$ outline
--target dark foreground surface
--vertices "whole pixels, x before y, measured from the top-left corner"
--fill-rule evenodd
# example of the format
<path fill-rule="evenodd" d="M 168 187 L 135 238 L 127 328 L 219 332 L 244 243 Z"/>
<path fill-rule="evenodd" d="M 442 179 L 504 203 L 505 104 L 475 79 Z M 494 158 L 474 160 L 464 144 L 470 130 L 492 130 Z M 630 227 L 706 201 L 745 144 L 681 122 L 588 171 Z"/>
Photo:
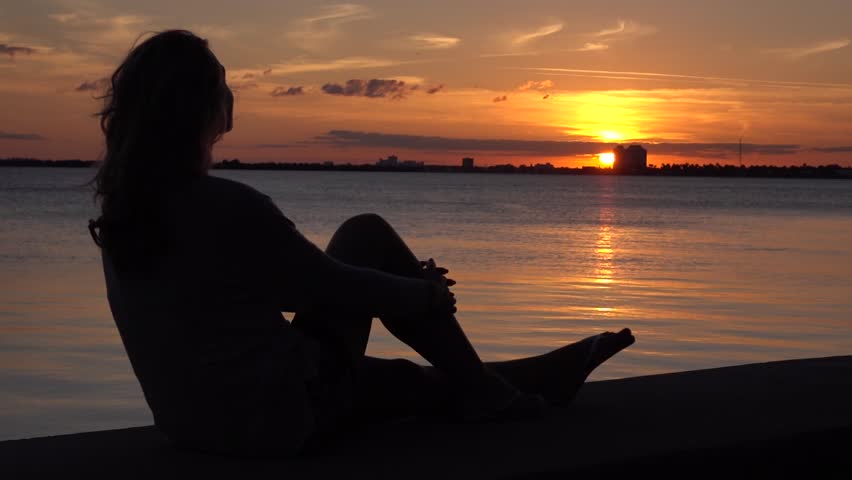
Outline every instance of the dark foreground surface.
<path fill-rule="evenodd" d="M 174 450 L 153 427 L 149 427 L 0 442 L 0 471 L 3 478 L 150 478 L 184 476 L 191 478 L 440 478 L 599 478 L 603 477 L 652 478 L 852 478 L 852 356 L 780 362 L 589 383 L 570 409 L 556 410 L 547 418 L 534 422 L 478 426 L 406 423 L 387 424 L 353 432 L 321 456 L 300 459 L 254 460 L 223 458 Z"/>

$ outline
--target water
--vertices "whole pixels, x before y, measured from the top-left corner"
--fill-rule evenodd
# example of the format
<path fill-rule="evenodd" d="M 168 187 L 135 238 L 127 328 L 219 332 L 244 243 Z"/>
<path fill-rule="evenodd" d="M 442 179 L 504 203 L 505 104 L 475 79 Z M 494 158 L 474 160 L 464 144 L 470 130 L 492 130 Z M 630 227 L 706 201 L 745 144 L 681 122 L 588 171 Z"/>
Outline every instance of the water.
<path fill-rule="evenodd" d="M 250 184 L 269 195 L 309 238 L 323 246 L 340 222 L 359 212 L 378 212 L 388 219 L 422 258 L 434 257 L 458 281 L 459 319 L 486 360 L 503 359 L 538 353 L 600 331 L 631 326 L 638 343 L 599 369 L 593 378 L 602 379 L 773 360 L 852 353 L 852 181 L 443 174 L 232 171 L 215 173 Z M 86 169 L 4 168 L 0 170 L 0 439 L 5 439 L 146 424 L 152 422 L 110 316 L 98 256 L 85 227 L 95 211 L 89 193 L 79 186 L 93 173 Z M 369 349 L 372 355 L 410 355 L 378 326 Z"/>

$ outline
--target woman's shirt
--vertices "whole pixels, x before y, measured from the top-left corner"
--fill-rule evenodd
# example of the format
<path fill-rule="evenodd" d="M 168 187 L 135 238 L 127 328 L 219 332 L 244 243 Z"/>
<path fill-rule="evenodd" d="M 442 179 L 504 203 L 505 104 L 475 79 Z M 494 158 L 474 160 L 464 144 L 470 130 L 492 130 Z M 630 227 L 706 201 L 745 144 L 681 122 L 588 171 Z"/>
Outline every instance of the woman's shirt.
<path fill-rule="evenodd" d="M 151 261 L 143 271 L 117 272 L 106 251 L 102 252 L 109 304 L 126 350 L 158 426 L 177 443 L 206 450 L 251 453 L 297 454 L 315 426 L 304 381 L 316 375 L 316 365 L 300 332 L 291 326 L 281 313 L 331 307 L 374 315 L 408 313 L 422 309 L 426 301 L 423 281 L 347 265 L 332 259 L 302 236 L 267 196 L 239 182 L 204 175 L 178 191 L 169 193 L 164 223 L 169 246 L 165 254 Z"/>

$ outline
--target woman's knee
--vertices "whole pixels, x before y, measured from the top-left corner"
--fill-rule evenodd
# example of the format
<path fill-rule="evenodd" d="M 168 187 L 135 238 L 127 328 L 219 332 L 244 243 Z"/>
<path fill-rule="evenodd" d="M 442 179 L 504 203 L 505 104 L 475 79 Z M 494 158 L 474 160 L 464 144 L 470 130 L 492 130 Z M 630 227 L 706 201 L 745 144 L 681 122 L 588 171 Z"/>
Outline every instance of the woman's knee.
<path fill-rule="evenodd" d="M 350 244 L 354 243 L 363 245 L 366 244 L 373 244 L 389 235 L 393 234 L 393 230 L 387 221 L 378 214 L 370 213 L 364 213 L 352 217 L 343 222 L 332 237 L 332 243 L 339 244 L 339 243 Z"/>
<path fill-rule="evenodd" d="M 338 230 L 350 230 L 376 232 L 377 231 L 386 231 L 391 230 L 391 226 L 384 218 L 377 214 L 373 213 L 362 213 L 345 220 Z"/>
<path fill-rule="evenodd" d="M 326 252 L 333 257 L 350 264 L 367 267 L 378 268 L 385 263 L 385 250 L 382 246 L 386 245 L 388 236 L 392 231 L 386 221 L 377 214 L 368 213 L 354 216 L 346 220 L 336 231 L 329 242 Z"/>

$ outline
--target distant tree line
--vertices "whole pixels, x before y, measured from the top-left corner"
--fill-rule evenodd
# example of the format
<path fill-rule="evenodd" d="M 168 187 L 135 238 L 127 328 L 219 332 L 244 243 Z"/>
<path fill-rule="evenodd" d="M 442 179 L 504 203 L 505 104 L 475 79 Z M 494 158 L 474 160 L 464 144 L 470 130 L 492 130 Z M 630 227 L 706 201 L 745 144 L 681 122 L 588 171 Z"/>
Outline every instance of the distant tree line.
<path fill-rule="evenodd" d="M 212 168 L 223 170 L 292 170 L 315 171 L 381 171 L 404 172 L 484 173 L 527 174 L 604 175 L 614 175 L 625 174 L 608 168 L 590 167 L 573 168 L 569 167 L 556 167 L 549 163 L 541 164 L 517 165 L 507 164 L 467 168 L 453 165 L 431 165 L 413 166 L 409 165 L 383 166 L 372 164 L 336 164 L 331 162 L 317 163 L 306 162 L 290 163 L 268 162 L 242 162 L 238 159 L 226 159 L 213 164 Z M 652 165 L 641 171 L 629 173 L 630 175 L 653 176 L 739 177 L 758 178 L 852 178 L 852 168 L 845 168 L 837 164 L 816 166 L 805 165 L 795 166 L 780 166 L 758 165 L 742 166 L 714 164 L 666 164 L 659 166 Z M 96 161 L 75 159 L 61 160 L 42 160 L 31 158 L 0 158 L 0 166 L 33 167 L 91 167 Z"/>
<path fill-rule="evenodd" d="M 90 160 L 71 159 L 55 160 L 43 160 L 32 158 L 21 158 L 13 157 L 11 158 L 0 159 L 0 166 L 21 167 L 30 167 L 34 166 L 41 167 L 70 167 L 74 168 L 85 167 L 89 167 L 95 164 L 95 162 Z"/>
<path fill-rule="evenodd" d="M 708 164 L 702 165 L 686 163 L 682 164 L 664 164 L 659 167 L 647 169 L 647 173 L 653 175 L 676 176 L 699 176 L 732 177 L 788 178 L 852 178 L 852 169 L 842 167 L 836 164 L 816 166 L 805 165 L 795 166 L 771 166 L 761 165 L 741 166 L 714 164 Z"/>
<path fill-rule="evenodd" d="M 594 175 L 614 175 L 625 174 L 608 168 L 590 167 L 556 167 L 549 163 L 542 164 L 520 165 L 507 164 L 466 168 L 461 166 L 445 165 L 402 166 L 388 167 L 371 164 L 358 164 L 310 163 L 306 162 L 292 163 L 260 162 L 243 163 L 238 159 L 222 160 L 212 166 L 215 169 L 274 170 L 347 171 L 372 171 L 473 173 L 540 174 Z M 760 165 L 742 166 L 714 164 L 664 164 L 660 166 L 653 165 L 639 172 L 631 172 L 630 175 L 655 176 L 749 177 L 756 178 L 852 178 L 852 168 L 845 168 L 839 165 L 808 166 L 778 166 Z"/>

